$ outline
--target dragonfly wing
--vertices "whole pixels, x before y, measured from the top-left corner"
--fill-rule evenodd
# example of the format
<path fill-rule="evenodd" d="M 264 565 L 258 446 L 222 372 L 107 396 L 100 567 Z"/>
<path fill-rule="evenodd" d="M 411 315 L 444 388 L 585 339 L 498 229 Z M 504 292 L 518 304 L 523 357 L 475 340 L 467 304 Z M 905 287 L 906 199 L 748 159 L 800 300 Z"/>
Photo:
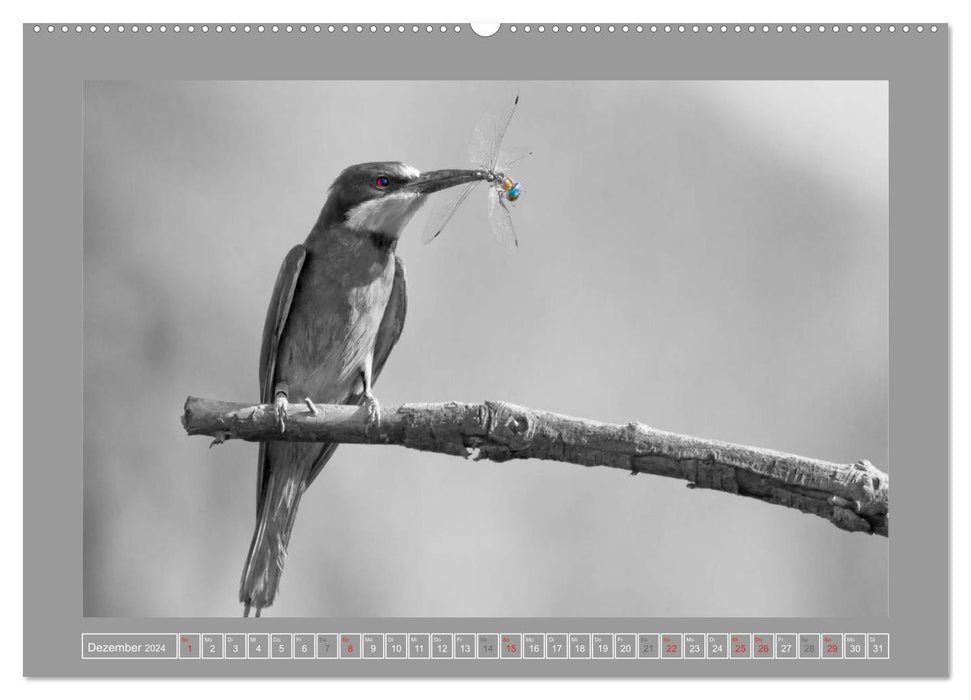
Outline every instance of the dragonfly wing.
<path fill-rule="evenodd" d="M 440 194 L 432 194 L 433 198 L 438 198 L 433 203 L 433 209 L 425 224 L 422 235 L 422 242 L 426 244 L 438 236 L 455 213 L 468 196 L 480 182 L 474 182 L 444 191 Z"/>
<path fill-rule="evenodd" d="M 486 114 L 474 130 L 472 139 L 469 146 L 469 159 L 475 164 L 490 170 L 495 168 L 502 140 L 515 112 L 519 99 L 518 93 L 511 104 L 498 115 Z"/>
<path fill-rule="evenodd" d="M 507 172 L 509 168 L 534 153 L 530 148 L 524 147 L 522 148 L 513 148 L 503 149 L 497 157 L 496 170 L 503 173 Z"/>
<path fill-rule="evenodd" d="M 502 250 L 511 254 L 518 251 L 518 242 L 509 209 L 504 198 L 496 188 L 491 188 L 489 196 L 489 211 L 488 216 L 491 228 Z"/>
<path fill-rule="evenodd" d="M 473 132 L 468 148 L 468 158 L 471 163 L 480 168 L 489 169 L 490 163 L 490 155 L 493 149 L 493 145 L 490 140 L 494 127 L 495 116 L 491 113 L 487 113 L 476 126 Z"/>

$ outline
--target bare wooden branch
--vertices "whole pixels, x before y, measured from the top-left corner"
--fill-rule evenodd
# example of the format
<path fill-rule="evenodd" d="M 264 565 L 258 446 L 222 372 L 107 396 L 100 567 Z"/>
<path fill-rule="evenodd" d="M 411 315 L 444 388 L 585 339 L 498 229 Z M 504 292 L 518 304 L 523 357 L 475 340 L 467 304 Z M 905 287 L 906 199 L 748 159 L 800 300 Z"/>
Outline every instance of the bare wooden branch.
<path fill-rule="evenodd" d="M 657 430 L 639 423 L 611 424 L 530 409 L 503 402 L 422 404 L 406 404 L 383 412 L 379 424 L 369 423 L 366 410 L 357 406 L 317 405 L 315 415 L 310 403 L 290 405 L 285 430 L 281 433 L 274 405 L 257 406 L 188 397 L 181 422 L 189 435 L 210 435 L 216 444 L 225 440 L 329 442 L 365 444 L 395 444 L 414 449 L 495 461 L 535 458 L 591 466 L 607 466 L 642 473 L 684 479 L 690 487 L 712 489 L 753 498 L 824 517 L 841 529 L 889 536 L 889 477 L 865 460 L 843 464 Z"/>

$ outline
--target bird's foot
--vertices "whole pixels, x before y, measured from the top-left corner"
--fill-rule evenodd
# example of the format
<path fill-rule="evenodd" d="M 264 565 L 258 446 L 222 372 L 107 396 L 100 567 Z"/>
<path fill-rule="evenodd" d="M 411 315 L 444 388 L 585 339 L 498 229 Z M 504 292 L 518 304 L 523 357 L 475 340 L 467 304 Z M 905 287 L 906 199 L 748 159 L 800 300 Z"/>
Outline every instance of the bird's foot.
<path fill-rule="evenodd" d="M 377 427 L 380 423 L 381 417 L 381 409 L 380 404 L 377 399 L 373 394 L 367 393 L 369 394 L 365 394 L 365 407 L 367 411 L 368 423 Z"/>
<path fill-rule="evenodd" d="M 278 424 L 280 428 L 281 433 L 285 432 L 286 427 L 287 411 L 289 405 L 287 397 L 285 394 L 277 394 L 275 401 L 275 405 Z"/>

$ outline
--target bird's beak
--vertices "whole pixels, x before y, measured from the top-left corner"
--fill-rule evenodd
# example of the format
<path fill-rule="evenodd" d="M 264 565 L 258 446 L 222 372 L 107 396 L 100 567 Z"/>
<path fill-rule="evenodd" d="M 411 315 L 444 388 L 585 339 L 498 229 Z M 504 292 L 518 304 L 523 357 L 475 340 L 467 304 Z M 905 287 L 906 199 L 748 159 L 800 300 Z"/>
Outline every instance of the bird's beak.
<path fill-rule="evenodd" d="M 416 179 L 406 185 L 401 189 L 414 189 L 424 196 L 444 189 L 460 185 L 488 179 L 488 174 L 481 170 L 467 170 L 447 169 L 424 172 Z"/>

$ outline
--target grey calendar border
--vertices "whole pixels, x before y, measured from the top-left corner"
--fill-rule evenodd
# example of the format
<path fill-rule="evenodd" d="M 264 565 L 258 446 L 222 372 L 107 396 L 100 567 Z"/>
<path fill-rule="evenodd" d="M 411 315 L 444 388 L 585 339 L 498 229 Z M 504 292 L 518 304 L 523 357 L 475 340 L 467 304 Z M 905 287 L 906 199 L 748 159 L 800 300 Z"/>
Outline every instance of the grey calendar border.
<path fill-rule="evenodd" d="M 512 33 L 506 28 L 486 39 L 468 30 L 426 33 L 174 32 L 90 31 L 36 31 L 24 24 L 24 674 L 30 676 L 692 676 L 940 676 L 949 674 L 949 190 L 949 31 L 940 23 L 936 32 L 870 31 L 788 31 L 713 31 L 682 31 L 632 32 Z M 890 116 L 890 468 L 894 477 L 894 520 L 890 546 L 891 615 L 876 619 L 361 619 L 86 619 L 82 617 L 82 423 L 53 436 L 43 419 L 55 397 L 62 416 L 82 416 L 82 202 L 81 97 L 83 80 L 280 79 L 333 80 L 401 79 L 508 80 L 511 66 L 520 80 L 736 80 L 888 80 Z M 610 630 L 614 633 L 758 630 L 772 632 L 816 628 L 845 633 L 861 629 L 892 634 L 892 661 L 834 662 L 774 660 L 764 665 L 717 659 L 698 663 L 531 660 L 491 664 L 474 661 L 396 660 L 322 665 L 295 659 L 257 664 L 236 660 L 191 664 L 179 661 L 81 661 L 76 647 L 81 633 L 219 629 L 223 632 L 308 632 L 337 629 L 359 632 L 553 632 Z"/>

